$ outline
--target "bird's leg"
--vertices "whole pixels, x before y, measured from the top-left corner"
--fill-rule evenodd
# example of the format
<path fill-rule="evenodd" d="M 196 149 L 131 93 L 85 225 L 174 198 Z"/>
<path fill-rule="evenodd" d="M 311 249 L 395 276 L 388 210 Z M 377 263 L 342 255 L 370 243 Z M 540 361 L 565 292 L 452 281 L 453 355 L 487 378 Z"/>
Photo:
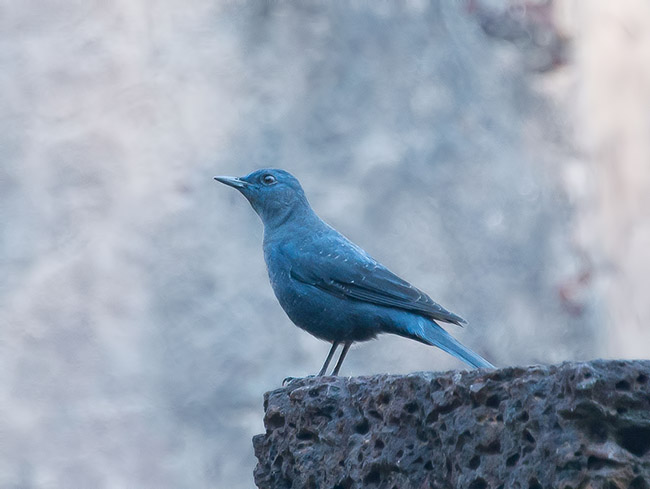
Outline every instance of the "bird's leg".
<path fill-rule="evenodd" d="M 325 375 L 327 369 L 337 347 L 338 347 L 339 343 L 338 341 L 334 341 L 330 350 L 327 356 L 323 366 L 318 375 L 318 376 L 322 376 Z"/>
<path fill-rule="evenodd" d="M 332 375 L 337 376 L 342 365 L 344 359 L 352 343 L 353 342 L 345 342 L 344 346 L 341 352 L 340 356 L 332 374 Z"/>

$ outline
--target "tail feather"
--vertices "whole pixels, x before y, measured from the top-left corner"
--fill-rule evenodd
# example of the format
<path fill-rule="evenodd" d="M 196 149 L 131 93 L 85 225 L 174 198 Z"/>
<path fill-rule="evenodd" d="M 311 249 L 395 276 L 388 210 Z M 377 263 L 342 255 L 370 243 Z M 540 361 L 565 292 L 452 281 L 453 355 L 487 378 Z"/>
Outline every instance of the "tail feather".
<path fill-rule="evenodd" d="M 435 346 L 475 368 L 496 368 L 495 366 L 470 349 L 463 345 L 435 322 L 421 318 L 416 325 L 410 325 L 408 333 L 408 336 L 429 345 Z"/>

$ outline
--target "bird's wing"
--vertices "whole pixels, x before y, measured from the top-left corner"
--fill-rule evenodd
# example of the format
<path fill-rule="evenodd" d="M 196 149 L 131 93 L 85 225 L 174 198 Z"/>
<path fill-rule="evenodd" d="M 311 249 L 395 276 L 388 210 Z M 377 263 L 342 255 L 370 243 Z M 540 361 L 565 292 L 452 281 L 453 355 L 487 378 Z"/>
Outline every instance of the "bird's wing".
<path fill-rule="evenodd" d="M 314 286 L 331 294 L 384 306 L 398 308 L 445 322 L 461 325 L 467 322 L 459 316 L 450 312 L 435 302 L 426 294 L 399 277 L 373 259 L 363 250 L 339 234 L 338 236 L 319 238 L 318 245 L 289 250 L 291 257 L 291 276 L 298 281 Z"/>

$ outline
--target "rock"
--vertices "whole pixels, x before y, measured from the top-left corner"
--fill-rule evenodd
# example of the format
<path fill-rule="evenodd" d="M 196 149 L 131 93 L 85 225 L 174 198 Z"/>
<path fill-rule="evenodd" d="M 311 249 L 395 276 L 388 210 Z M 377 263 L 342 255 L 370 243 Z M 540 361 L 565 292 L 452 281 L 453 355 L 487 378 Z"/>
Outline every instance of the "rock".
<path fill-rule="evenodd" d="M 258 464 L 255 470 L 255 482 L 261 489 L 300 488 L 377 488 L 560 489 L 595 488 L 612 489 L 647 489 L 650 485 L 650 361 L 597 361 L 585 363 L 566 363 L 555 366 L 512 367 L 494 371 L 426 372 L 402 376 L 380 375 L 369 377 L 312 377 L 292 381 L 289 385 L 266 394 L 264 404 L 266 433 L 253 438 Z"/>

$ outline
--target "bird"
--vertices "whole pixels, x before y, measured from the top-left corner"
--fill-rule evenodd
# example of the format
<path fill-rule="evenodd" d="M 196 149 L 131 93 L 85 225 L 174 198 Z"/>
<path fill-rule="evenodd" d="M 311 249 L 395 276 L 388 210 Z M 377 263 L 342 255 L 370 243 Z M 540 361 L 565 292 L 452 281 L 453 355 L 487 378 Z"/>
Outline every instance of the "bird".
<path fill-rule="evenodd" d="M 320 218 L 312 208 L 298 179 L 284 169 L 262 168 L 242 177 L 214 176 L 215 180 L 236 189 L 246 198 L 264 225 L 263 252 L 272 289 L 281 306 L 294 324 L 316 337 L 332 344 L 318 376 L 325 375 L 338 346 L 342 345 L 341 353 L 331 375 L 337 376 L 352 344 L 373 339 L 381 333 L 391 333 L 437 347 L 475 368 L 496 368 L 492 364 L 459 342 L 437 323 L 442 322 L 462 326 L 467 321 L 432 300 L 428 295 L 396 275 Z"/>

